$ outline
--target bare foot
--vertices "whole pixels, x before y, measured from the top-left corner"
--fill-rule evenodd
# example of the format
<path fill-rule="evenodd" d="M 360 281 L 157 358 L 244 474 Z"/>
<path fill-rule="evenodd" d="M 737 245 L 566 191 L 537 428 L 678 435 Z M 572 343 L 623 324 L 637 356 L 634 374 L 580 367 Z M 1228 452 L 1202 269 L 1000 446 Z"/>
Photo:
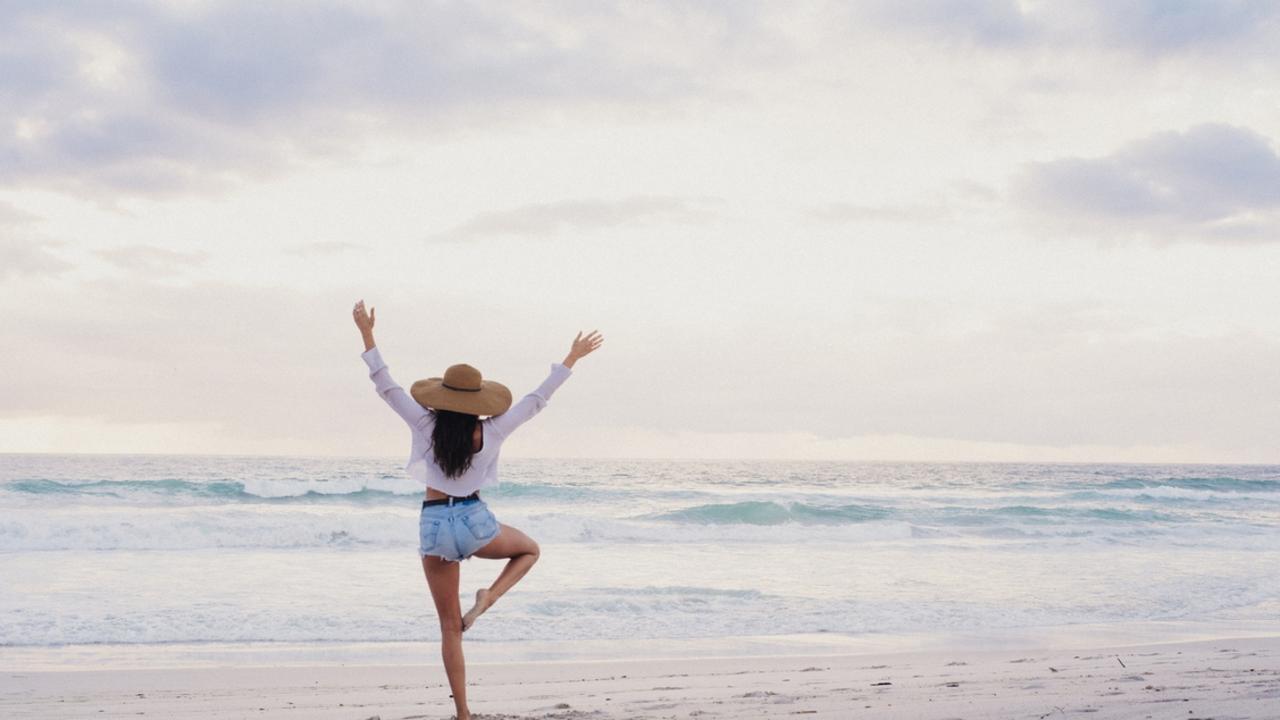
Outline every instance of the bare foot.
<path fill-rule="evenodd" d="M 487 600 L 489 593 L 489 589 L 481 589 L 476 591 L 476 600 L 475 605 L 462 617 L 462 629 L 464 632 L 471 627 L 481 614 L 487 610 L 490 604 Z"/>

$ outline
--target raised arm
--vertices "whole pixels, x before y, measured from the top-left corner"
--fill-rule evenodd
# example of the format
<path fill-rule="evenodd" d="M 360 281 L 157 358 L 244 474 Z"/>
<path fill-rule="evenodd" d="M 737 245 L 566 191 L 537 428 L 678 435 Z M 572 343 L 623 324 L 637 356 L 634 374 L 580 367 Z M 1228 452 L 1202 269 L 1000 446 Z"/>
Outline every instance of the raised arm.
<path fill-rule="evenodd" d="M 544 408 L 555 391 L 572 373 L 571 369 L 577 360 L 600 347 L 603 339 L 595 330 L 585 337 L 580 331 L 563 363 L 552 363 L 549 376 L 533 391 L 523 397 L 505 412 L 492 418 L 489 426 L 505 438 L 518 427 L 530 419 Z"/>
<path fill-rule="evenodd" d="M 360 355 L 369 368 L 369 374 L 379 395 L 410 427 L 425 433 L 429 431 L 432 419 L 427 410 L 418 403 L 392 379 L 376 345 L 373 335 L 373 327 L 376 319 L 373 309 L 366 313 L 362 300 L 357 302 L 353 310 L 356 325 L 360 329 L 366 350 Z"/>

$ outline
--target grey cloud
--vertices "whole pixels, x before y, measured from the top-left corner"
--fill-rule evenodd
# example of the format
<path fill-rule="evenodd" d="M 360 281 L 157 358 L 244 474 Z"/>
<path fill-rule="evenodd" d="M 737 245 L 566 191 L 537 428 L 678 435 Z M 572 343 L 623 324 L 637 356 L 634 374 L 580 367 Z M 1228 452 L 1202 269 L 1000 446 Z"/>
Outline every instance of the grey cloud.
<path fill-rule="evenodd" d="M 881 25 L 951 42 L 995 49 L 1016 49 L 1034 47 L 1106 47 L 1153 56 L 1204 50 L 1225 50 L 1235 53 L 1246 49 L 1268 53 L 1270 44 L 1280 33 L 1280 5 L 1262 0 L 1188 0 L 1176 3 L 1159 0 L 1082 0 L 1078 2 L 1021 3 L 1016 0 L 923 0 L 907 3 L 888 0 L 863 6 L 864 16 Z"/>
<path fill-rule="evenodd" d="M 1087 18 L 1080 24 L 1086 24 L 1111 45 L 1132 45 L 1150 53 L 1164 53 L 1210 47 L 1229 47 L 1239 42 L 1274 34 L 1280 21 L 1280 8 L 1273 2 L 1254 0 L 1197 0 L 1178 2 L 1159 0 L 1130 0 L 1126 2 L 1095 0 L 1094 4 L 1080 8 Z M 1069 9 L 1071 4 L 1063 3 L 1059 10 Z"/>
<path fill-rule="evenodd" d="M 718 68 L 776 58 L 776 38 L 747 6 L 668 6 L 526 5 L 519 9 L 487 4 L 226 3 L 182 7 L 147 3 L 0 3 L 0 124 L 27 130 L 0 138 L 0 184 L 51 187 L 82 194 L 137 195 L 216 189 L 247 174 L 266 173 L 312 151 L 353 147 L 375 132 L 416 132 L 459 124 L 504 122 L 570 103 L 624 103 L 674 99 L 715 91 Z M 644 39 L 682 34 L 669 48 Z"/>
<path fill-rule="evenodd" d="M 75 113 L 56 119 L 37 141 L 11 140 L 7 149 L 0 138 L 0 149 L 9 159 L 0 166 L 0 183 L 15 185 L 36 185 L 79 194 L 90 194 L 108 187 L 113 195 L 167 195 L 196 189 L 218 189 L 229 181 L 224 175 L 236 164 L 253 156 L 270 157 L 272 151 L 259 137 L 233 141 L 224 133 L 194 119 L 178 115 L 167 115 L 162 111 L 106 110 L 101 116 L 95 111 Z"/>
<path fill-rule="evenodd" d="M 389 11 L 370 10 L 364 5 L 227 3 L 217 6 L 197 23 L 169 23 L 154 35 L 149 61 L 166 96 L 176 105 L 233 122 L 338 100 L 350 105 L 339 112 L 366 107 L 397 109 L 414 114 L 430 114 L 457 104 L 494 99 L 557 99 L 661 96 L 674 92 L 682 93 L 702 85 L 695 68 L 672 66 L 657 52 L 627 59 L 613 53 L 603 37 L 588 36 L 567 42 L 557 38 L 557 16 L 534 17 L 495 6 L 402 4 Z M 606 21 L 621 18 L 597 9 Z"/>
<path fill-rule="evenodd" d="M 589 230 L 645 223 L 671 223 L 682 224 L 704 222 L 711 216 L 705 200 L 663 196 L 638 196 L 617 200 L 573 200 L 529 205 L 501 211 L 484 212 L 434 238 L 438 240 L 465 240 L 494 236 L 544 236 L 567 230 Z"/>
<path fill-rule="evenodd" d="M 134 272 L 166 272 L 204 263 L 207 258 L 207 254 L 200 252 L 185 252 L 147 245 L 130 245 L 98 250 L 96 254 L 117 267 Z"/>
<path fill-rule="evenodd" d="M 1182 132 L 1162 132 L 1130 143 L 1108 156 L 1089 158 L 1068 158 L 1027 165 L 1013 181 L 1013 197 L 1020 205 L 1070 226 L 1125 235 L 1229 240 L 1234 239 L 1280 240 L 1280 158 L 1265 137 L 1247 128 L 1207 123 Z"/>

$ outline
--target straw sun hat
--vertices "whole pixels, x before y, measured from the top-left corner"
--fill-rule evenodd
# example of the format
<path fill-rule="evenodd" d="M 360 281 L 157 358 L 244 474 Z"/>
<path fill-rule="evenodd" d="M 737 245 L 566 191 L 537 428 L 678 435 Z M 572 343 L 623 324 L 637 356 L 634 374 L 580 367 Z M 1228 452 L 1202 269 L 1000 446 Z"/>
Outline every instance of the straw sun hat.
<path fill-rule="evenodd" d="M 447 368 L 443 378 L 436 377 L 415 381 L 410 388 L 410 394 L 420 404 L 431 409 L 452 411 L 476 415 L 497 415 L 506 411 L 512 404 L 512 394 L 506 386 L 494 381 L 483 379 L 479 370 L 467 364 L 456 364 Z"/>

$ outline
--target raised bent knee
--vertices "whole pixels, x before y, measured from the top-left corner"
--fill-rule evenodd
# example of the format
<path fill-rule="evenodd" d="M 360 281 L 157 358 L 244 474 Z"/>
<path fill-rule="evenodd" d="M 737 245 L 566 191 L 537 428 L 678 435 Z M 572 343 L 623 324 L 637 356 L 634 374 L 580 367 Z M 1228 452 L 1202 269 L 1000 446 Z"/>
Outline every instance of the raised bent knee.
<path fill-rule="evenodd" d="M 536 541 L 531 541 L 531 550 L 527 553 L 532 559 L 535 563 L 540 556 L 540 547 Z"/>

